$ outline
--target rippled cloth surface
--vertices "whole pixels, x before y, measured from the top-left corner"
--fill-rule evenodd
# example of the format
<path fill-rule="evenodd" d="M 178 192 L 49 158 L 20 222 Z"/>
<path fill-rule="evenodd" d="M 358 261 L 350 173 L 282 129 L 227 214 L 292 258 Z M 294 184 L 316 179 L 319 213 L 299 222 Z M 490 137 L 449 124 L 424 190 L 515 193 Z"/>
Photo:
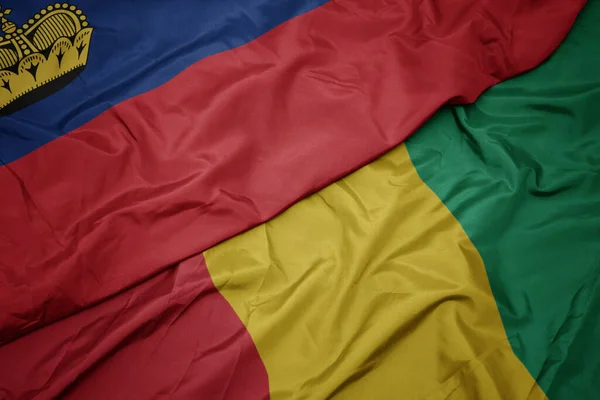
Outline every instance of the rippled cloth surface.
<path fill-rule="evenodd" d="M 586 356 L 594 350 L 598 229 L 597 130 L 596 118 L 598 57 L 594 56 L 599 8 L 590 4 L 560 51 L 537 71 L 492 89 L 475 106 L 445 108 L 408 143 L 299 204 L 271 221 L 203 253 L 181 254 L 184 249 L 205 249 L 203 231 L 186 229 L 195 223 L 189 213 L 181 212 L 188 224 L 180 231 L 166 224 L 185 243 L 176 249 L 179 257 L 166 269 L 174 242 L 153 236 L 146 220 L 137 220 L 152 245 L 127 248 L 128 237 L 109 223 L 99 233 L 115 234 L 101 255 L 132 254 L 153 264 L 134 264 L 150 274 L 132 286 L 122 264 L 104 264 L 106 275 L 89 275 L 110 286 L 86 286 L 87 270 L 66 279 L 76 286 L 74 305 L 63 291 L 16 292 L 32 302 L 28 314 L 10 313 L 22 319 L 8 330 L 11 340 L 30 327 L 32 314 L 47 325 L 0 347 L 0 398 L 205 398 L 209 399 L 320 398 L 517 398 L 587 398 L 596 393 L 597 358 Z M 312 167 L 325 167 L 343 156 L 343 141 Z M 364 133 L 366 128 L 352 119 L 336 121 L 349 132 Z M 7 239 L 1 253 L 10 261 L 20 259 Z M 169 217 L 183 210 L 166 206 L 153 215 Z M 89 252 L 74 264 L 89 266 Z M 84 309 L 61 320 L 65 310 Z M 102 293 L 115 295 L 91 305 Z M 169 257 L 154 258 L 163 249 Z M 74 205 L 67 195 L 60 201 Z M 79 131 L 93 136 L 93 129 Z M 309 122 L 294 120 L 299 127 Z"/>
<path fill-rule="evenodd" d="M 300 199 L 360 167 L 406 139 L 443 104 L 471 102 L 487 87 L 534 67 L 550 55 L 566 35 L 585 1 L 455 0 L 450 2 L 390 0 L 338 0 L 329 2 L 257 0 L 237 2 L 179 0 L 171 4 L 163 1 L 100 3 L 90 1 L 87 19 L 96 29 L 89 48 L 91 63 L 76 82 L 48 98 L 1 120 L 3 165 L 0 169 L 0 277 L 0 343 L 4 343 L 110 297 L 227 238 L 265 221 Z M 37 11 L 41 0 L 31 0 L 13 6 Z M 195 17 L 202 12 L 214 18 Z"/>
<path fill-rule="evenodd" d="M 600 53 L 597 39 L 600 35 L 600 2 L 592 2 L 586 8 L 569 36 L 549 61 L 530 73 L 492 88 L 472 106 L 448 108 L 441 111 L 408 143 L 408 149 L 420 175 L 458 219 L 483 258 L 494 295 L 510 342 L 515 352 L 551 399 L 592 399 L 600 392 L 600 343 L 597 339 L 600 329 L 600 218 L 600 77 Z"/>
<path fill-rule="evenodd" d="M 570 35 L 549 61 L 528 74 L 493 87 L 472 105 L 443 108 L 403 146 L 291 208 L 280 217 L 205 252 L 207 266 L 216 285 L 247 327 L 267 368 L 272 398 L 543 399 L 595 399 L 600 391 L 600 318 L 600 117 L 600 53 L 598 49 L 600 2 L 588 5 Z"/>

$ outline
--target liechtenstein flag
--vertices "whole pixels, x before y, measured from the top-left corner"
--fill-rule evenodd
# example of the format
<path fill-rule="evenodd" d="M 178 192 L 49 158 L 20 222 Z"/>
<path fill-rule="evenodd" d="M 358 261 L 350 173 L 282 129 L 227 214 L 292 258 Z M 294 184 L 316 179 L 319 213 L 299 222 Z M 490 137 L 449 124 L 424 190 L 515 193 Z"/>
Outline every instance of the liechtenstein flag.
<path fill-rule="evenodd" d="M 570 29 L 585 0 L 87 0 L 52 3 L 47 0 L 1 0 L 0 51 L 0 398 L 137 398 L 252 399 L 269 397 L 268 377 L 244 325 L 214 287 L 200 252 L 271 218 L 299 200 L 360 167 L 406 139 L 444 104 L 471 102 L 492 85 L 537 66 L 553 52 Z M 91 373 L 104 358 L 120 351 L 103 373 Z"/>

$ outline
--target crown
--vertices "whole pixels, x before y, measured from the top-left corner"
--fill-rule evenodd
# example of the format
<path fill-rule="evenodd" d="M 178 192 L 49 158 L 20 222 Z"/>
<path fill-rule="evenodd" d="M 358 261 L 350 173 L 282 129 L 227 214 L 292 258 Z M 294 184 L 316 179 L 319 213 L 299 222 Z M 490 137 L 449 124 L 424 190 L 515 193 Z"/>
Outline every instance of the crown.
<path fill-rule="evenodd" d="M 74 5 L 56 3 L 45 8 L 19 27 L 6 18 L 12 10 L 0 8 L 0 28 L 4 36 L 0 35 L 0 115 L 6 115 L 23 108 L 61 89 L 77 77 L 86 66 L 90 42 L 93 29 L 89 27 L 86 16 Z"/>

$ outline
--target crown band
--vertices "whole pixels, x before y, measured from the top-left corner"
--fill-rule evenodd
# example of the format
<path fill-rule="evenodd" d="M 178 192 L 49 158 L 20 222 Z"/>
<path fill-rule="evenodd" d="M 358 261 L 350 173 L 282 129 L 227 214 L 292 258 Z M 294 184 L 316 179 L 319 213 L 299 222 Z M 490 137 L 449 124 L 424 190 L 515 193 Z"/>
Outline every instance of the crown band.
<path fill-rule="evenodd" d="M 56 3 L 45 8 L 35 15 L 19 28 L 5 17 L 11 13 L 10 9 L 0 10 L 0 27 L 4 35 L 0 37 L 0 115 L 10 114 L 61 89 L 79 75 L 86 65 L 93 28 L 88 26 L 87 17 L 75 6 L 65 3 Z"/>

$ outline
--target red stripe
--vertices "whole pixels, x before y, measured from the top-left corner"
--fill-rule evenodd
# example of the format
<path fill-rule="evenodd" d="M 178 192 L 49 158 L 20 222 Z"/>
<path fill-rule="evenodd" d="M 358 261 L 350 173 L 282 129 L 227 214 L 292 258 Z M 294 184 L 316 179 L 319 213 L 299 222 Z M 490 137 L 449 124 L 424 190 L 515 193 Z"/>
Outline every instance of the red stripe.
<path fill-rule="evenodd" d="M 163 86 L 117 105 L 80 128 L 0 170 L 0 286 L 0 341 L 7 341 L 31 329 L 77 311 L 136 284 L 186 258 L 275 215 L 290 204 L 359 167 L 404 140 L 445 101 L 471 101 L 484 89 L 501 79 L 537 64 L 556 47 L 570 26 L 584 1 L 489 0 L 419 1 L 393 0 L 337 0 L 295 19 L 244 46 L 200 61 Z"/>
<path fill-rule="evenodd" d="M 0 348 L 0 399 L 7 399 L 116 399 L 243 399 L 256 400 L 269 398 L 268 378 L 263 364 L 249 334 L 230 306 L 213 285 L 202 256 L 197 256 L 119 295 L 69 318 L 57 322 Z"/>

